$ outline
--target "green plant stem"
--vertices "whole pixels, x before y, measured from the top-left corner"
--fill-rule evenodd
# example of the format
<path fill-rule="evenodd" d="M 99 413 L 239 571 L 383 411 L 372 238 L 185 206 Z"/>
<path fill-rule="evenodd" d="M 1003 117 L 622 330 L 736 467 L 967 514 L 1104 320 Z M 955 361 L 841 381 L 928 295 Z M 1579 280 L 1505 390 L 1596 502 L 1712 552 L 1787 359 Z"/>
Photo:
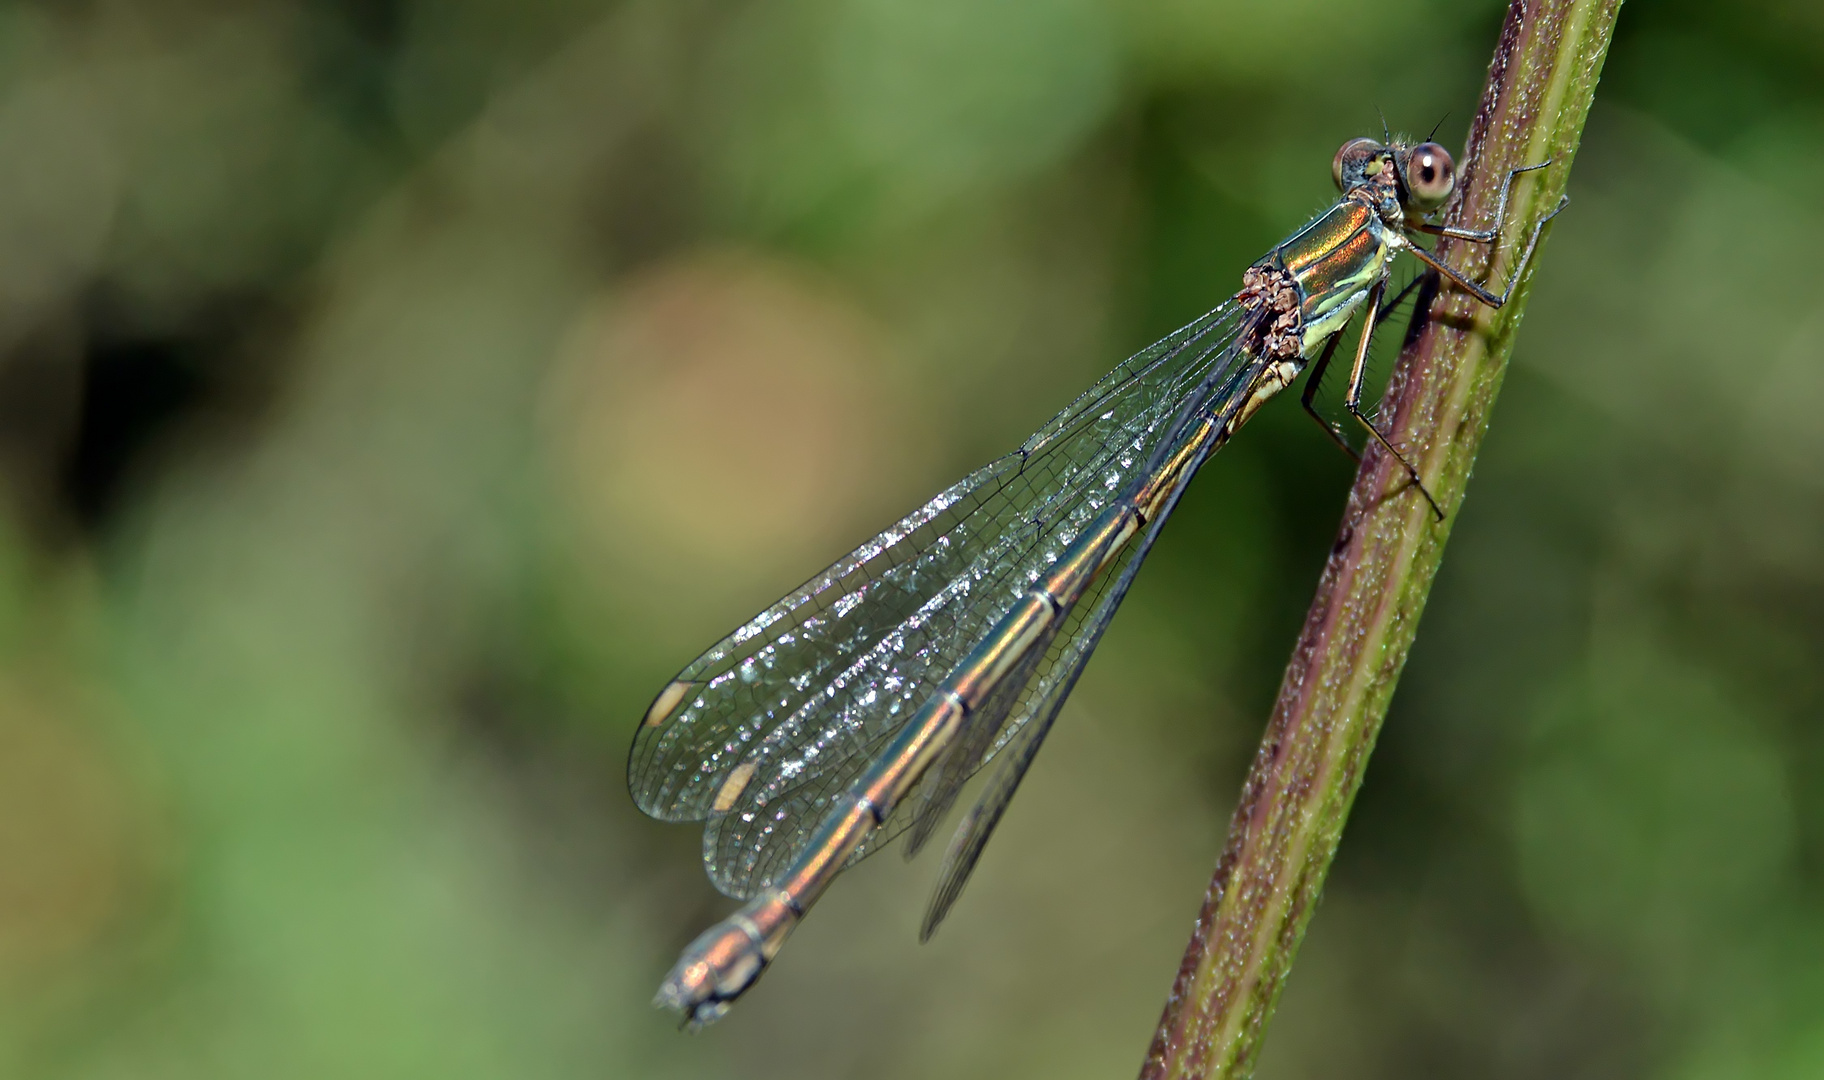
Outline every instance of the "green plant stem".
<path fill-rule="evenodd" d="M 1465 492 L 1525 307 L 1529 281 L 1520 281 L 1506 306 L 1492 310 L 1449 288 L 1434 301 L 1426 330 L 1401 357 L 1382 415 L 1392 415 L 1392 439 L 1410 455 L 1447 517 L 1441 524 L 1409 488 L 1403 468 L 1385 453 L 1367 453 L 1347 504 L 1341 528 L 1232 820 L 1230 834 L 1141 1073 L 1143 1080 L 1250 1076 L 1270 1017 L 1320 893 Z M 1500 184 L 1511 168 L 1551 160 L 1552 166 L 1517 180 L 1503 234 L 1494 246 L 1445 240 L 1437 249 L 1446 261 L 1498 285 L 1518 259 L 1531 225 L 1555 208 L 1565 188 L 1621 0 L 1515 0 L 1507 15 L 1471 132 L 1458 195 L 1445 220 L 1482 226 L 1492 219 Z"/>

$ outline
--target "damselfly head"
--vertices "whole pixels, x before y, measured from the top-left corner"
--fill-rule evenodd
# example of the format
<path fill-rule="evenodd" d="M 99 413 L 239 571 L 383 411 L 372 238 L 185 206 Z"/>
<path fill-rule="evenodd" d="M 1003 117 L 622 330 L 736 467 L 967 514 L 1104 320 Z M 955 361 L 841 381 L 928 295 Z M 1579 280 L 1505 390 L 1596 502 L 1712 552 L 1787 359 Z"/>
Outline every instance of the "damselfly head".
<path fill-rule="evenodd" d="M 1454 191 L 1455 167 L 1451 155 L 1438 143 L 1427 141 L 1411 147 L 1398 141 L 1385 145 L 1371 138 L 1359 137 L 1342 144 L 1333 159 L 1333 179 L 1339 190 L 1347 192 L 1364 183 L 1377 182 L 1390 198 L 1396 191 L 1399 204 L 1408 210 L 1428 214 L 1442 207 Z"/>
<path fill-rule="evenodd" d="M 1408 207 L 1423 213 L 1429 213 L 1441 207 L 1454 191 L 1455 171 L 1453 158 L 1442 146 L 1434 142 L 1425 142 L 1405 152 L 1400 162 L 1400 173 Z"/>

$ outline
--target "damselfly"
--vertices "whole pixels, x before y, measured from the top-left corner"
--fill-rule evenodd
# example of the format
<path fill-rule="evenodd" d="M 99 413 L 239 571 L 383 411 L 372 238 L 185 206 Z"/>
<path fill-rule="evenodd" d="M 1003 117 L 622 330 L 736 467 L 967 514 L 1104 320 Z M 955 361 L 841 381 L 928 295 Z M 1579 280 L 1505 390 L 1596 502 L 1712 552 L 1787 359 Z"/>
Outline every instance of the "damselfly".
<path fill-rule="evenodd" d="M 1340 199 L 1248 268 L 1236 296 L 1117 367 L 1013 452 L 959 482 L 749 621 L 693 662 L 655 698 L 638 729 L 630 755 L 629 787 L 642 810 L 662 820 L 704 822 L 704 862 L 716 888 L 748 903 L 688 946 L 656 997 L 697 1025 L 717 1019 L 757 978 L 836 874 L 905 832 L 909 854 L 926 843 L 968 779 L 993 758 L 1001 762 L 949 845 L 921 931 L 927 938 L 952 905 L 1161 528 L 1196 471 L 1262 404 L 1292 383 L 1314 359 L 1303 404 L 1347 450 L 1342 431 L 1312 408 L 1313 395 L 1352 317 L 1363 312 L 1344 402 L 1353 419 L 1407 470 L 1411 489 L 1443 517 L 1417 470 L 1360 408 L 1368 341 L 1392 305 L 1383 306 L 1392 257 L 1403 250 L 1484 304 L 1499 308 L 1524 272 L 1545 225 L 1564 203 L 1536 223 L 1506 291 L 1492 294 L 1414 242 L 1421 232 L 1486 243 L 1497 239 L 1515 177 L 1549 163 L 1514 170 L 1503 182 L 1493 225 L 1478 230 L 1429 222 L 1455 189 L 1454 163 L 1441 145 L 1357 138 L 1341 146 L 1332 163 Z"/>

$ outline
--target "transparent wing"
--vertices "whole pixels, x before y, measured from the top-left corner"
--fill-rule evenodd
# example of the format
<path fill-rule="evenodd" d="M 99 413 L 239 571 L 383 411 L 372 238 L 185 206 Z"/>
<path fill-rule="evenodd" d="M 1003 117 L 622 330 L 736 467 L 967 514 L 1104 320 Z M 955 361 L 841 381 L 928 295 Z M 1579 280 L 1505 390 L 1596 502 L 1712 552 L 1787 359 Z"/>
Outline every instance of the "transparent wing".
<path fill-rule="evenodd" d="M 1028 691 L 1019 721 L 1009 726 L 1011 738 L 994 747 L 975 766 L 978 770 L 996 751 L 1011 745 L 974 805 L 959 826 L 946 852 L 920 931 L 921 941 L 929 939 L 961 894 L 991 837 L 1087 662 L 1128 591 L 1140 567 L 1189 482 L 1208 454 L 1207 450 L 1185 473 L 1137 545 L 1130 545 L 1078 603 L 1045 659 L 1046 663 Z M 1232 404 L 1234 395 L 1224 394 L 1224 404 Z"/>
<path fill-rule="evenodd" d="M 1061 625 L 1022 669 L 1003 681 L 1000 693 L 986 703 L 917 785 L 917 798 L 904 800 L 856 854 L 858 859 L 905 831 L 908 860 L 922 848 L 952 806 L 964 783 L 1016 738 L 1031 744 L 1022 764 L 1016 759 L 1005 797 L 1010 798 L 1023 772 L 1128 588 L 1124 582 L 1105 603 L 1102 598 L 1113 578 L 1130 582 L 1135 545 L 1129 545 L 1072 606 Z M 1169 444 L 1156 447 L 1150 461 L 1129 480 L 1129 490 L 1140 487 L 1150 475 L 1199 436 L 1194 417 L 1232 415 L 1260 367 L 1257 362 L 1247 365 L 1231 364 L 1211 373 L 1167 427 Z M 1165 517 L 1169 516 L 1185 486 L 1211 450 L 1206 448 L 1182 475 L 1143 539 L 1142 558 Z M 1000 816 L 998 810 L 986 824 L 981 844 Z M 1024 730 L 1037 718 L 1036 735 Z M 980 818 L 980 804 L 970 820 Z"/>
<path fill-rule="evenodd" d="M 1015 451 L 969 476 L 752 619 L 688 666 L 657 700 L 635 737 L 629 761 L 629 787 L 642 810 L 662 820 L 707 820 L 703 851 L 712 882 L 729 896 L 748 897 L 795 858 L 831 802 L 910 718 L 949 670 L 1146 462 L 1185 398 L 1219 365 L 1231 364 L 1240 311 L 1229 302 L 1129 359 L 1089 390 Z"/>

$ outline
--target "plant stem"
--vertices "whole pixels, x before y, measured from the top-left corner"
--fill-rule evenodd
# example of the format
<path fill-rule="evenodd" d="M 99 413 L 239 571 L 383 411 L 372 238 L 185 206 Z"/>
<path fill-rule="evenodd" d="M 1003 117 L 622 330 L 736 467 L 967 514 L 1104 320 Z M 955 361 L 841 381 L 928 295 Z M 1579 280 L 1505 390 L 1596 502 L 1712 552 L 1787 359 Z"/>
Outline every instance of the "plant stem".
<path fill-rule="evenodd" d="M 1387 453 L 1366 453 L 1339 532 L 1231 823 L 1229 836 L 1143 1068 L 1142 1080 L 1250 1076 L 1268 1023 L 1321 890 L 1466 489 L 1523 312 L 1537 257 L 1505 306 L 1495 310 L 1449 288 L 1434 301 L 1425 331 L 1402 355 L 1382 413 L 1393 417 L 1391 439 L 1408 453 L 1447 516 L 1441 524 L 1410 488 L 1403 468 Z M 1447 263 L 1498 285 L 1516 262 L 1532 225 L 1556 207 L 1565 187 L 1621 0 L 1513 0 L 1502 30 L 1472 129 L 1457 195 L 1444 220 L 1481 226 L 1491 220 L 1501 182 L 1514 167 L 1551 160 L 1552 166 L 1517 179 L 1502 236 L 1493 246 L 1443 240 L 1436 251 Z"/>

